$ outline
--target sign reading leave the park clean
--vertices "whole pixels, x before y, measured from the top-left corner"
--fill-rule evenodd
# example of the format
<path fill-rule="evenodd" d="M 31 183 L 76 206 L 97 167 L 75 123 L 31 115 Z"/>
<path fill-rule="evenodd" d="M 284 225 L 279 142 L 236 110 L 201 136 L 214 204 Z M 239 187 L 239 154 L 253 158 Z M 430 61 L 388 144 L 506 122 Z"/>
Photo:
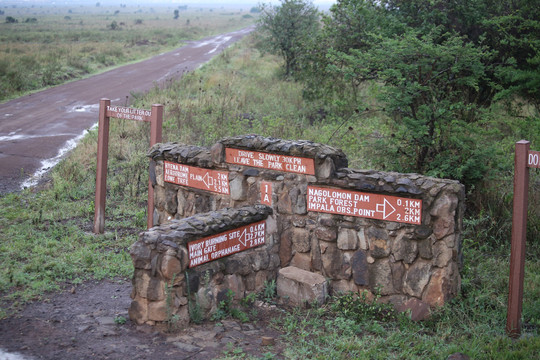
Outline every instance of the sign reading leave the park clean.
<path fill-rule="evenodd" d="M 252 151 L 235 149 L 231 148 L 226 148 L 226 162 L 234 164 L 242 165 L 280 171 L 304 174 L 313 175 L 315 174 L 314 160 L 310 158 L 306 158 L 294 156 L 290 156 Z"/>

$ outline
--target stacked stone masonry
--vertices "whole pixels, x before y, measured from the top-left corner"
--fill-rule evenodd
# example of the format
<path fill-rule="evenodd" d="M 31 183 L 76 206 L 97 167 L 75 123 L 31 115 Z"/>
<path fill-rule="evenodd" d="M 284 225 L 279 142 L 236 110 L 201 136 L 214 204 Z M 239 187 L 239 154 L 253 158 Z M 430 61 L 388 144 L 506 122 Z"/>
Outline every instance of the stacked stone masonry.
<path fill-rule="evenodd" d="M 140 287 L 153 287 L 151 278 L 157 274 L 148 263 L 140 260 L 136 248 L 155 232 L 166 234 L 170 222 L 226 208 L 238 208 L 262 203 L 262 189 L 271 189 L 269 205 L 273 213 L 267 217 L 266 244 L 195 268 L 192 272 L 199 282 L 193 280 L 191 293 L 203 292 L 212 293 L 199 299 L 210 312 L 215 303 L 208 298 L 215 298 L 227 288 L 232 289 L 238 298 L 244 297 L 246 293 L 260 290 L 266 280 L 276 278 L 279 269 L 291 266 L 323 275 L 327 280 L 330 293 L 351 291 L 358 292 L 380 293 L 382 301 L 390 302 L 402 309 L 418 309 L 440 306 L 458 294 L 460 287 L 462 224 L 464 209 L 464 187 L 459 182 L 413 174 L 350 169 L 346 156 L 342 151 L 328 146 L 307 141 L 291 141 L 250 135 L 223 139 L 210 148 L 191 146 L 174 143 L 157 144 L 150 151 L 150 176 L 155 192 L 154 228 L 143 234 L 132 250 L 135 269 L 133 298 L 142 298 Z M 313 211 L 308 209 L 311 199 L 307 188 L 326 189 L 328 194 L 335 190 L 398 198 L 420 204 L 413 222 L 403 222 L 333 213 L 326 207 Z M 219 171 L 228 174 L 228 193 L 221 193 L 184 186 L 165 181 L 164 167 L 166 162 Z M 245 150 L 249 152 L 313 159 L 314 173 L 302 173 L 257 166 L 232 163 L 226 156 L 226 149 Z M 160 283 L 153 300 L 148 297 L 147 315 L 139 318 L 139 322 L 163 321 L 164 317 L 153 316 L 151 309 L 154 301 L 164 301 L 164 284 Z M 184 279 L 184 273 L 173 266 L 171 271 L 176 273 L 176 283 Z M 160 235 L 173 243 L 179 243 L 178 234 Z M 382 199 L 376 210 L 386 211 Z M 180 295 L 177 301 L 180 305 L 188 300 Z M 151 280 L 138 280 L 142 273 Z M 206 276 L 207 284 L 201 287 L 201 279 Z M 172 256 L 184 262 L 184 255 Z M 135 299 L 132 308 L 139 306 Z M 213 286 L 218 290 L 208 290 Z"/>

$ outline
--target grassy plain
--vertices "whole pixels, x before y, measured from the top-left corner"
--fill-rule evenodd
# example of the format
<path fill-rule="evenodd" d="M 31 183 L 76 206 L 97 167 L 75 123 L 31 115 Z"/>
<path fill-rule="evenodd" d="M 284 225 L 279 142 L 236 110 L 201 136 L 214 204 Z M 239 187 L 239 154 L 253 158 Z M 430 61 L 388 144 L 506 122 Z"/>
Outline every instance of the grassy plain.
<path fill-rule="evenodd" d="M 4 14 L 0 16 L 0 101 L 18 96 L 25 92 L 32 91 L 89 75 L 116 66 L 150 57 L 166 50 L 181 46 L 185 42 L 247 26 L 254 21 L 248 10 L 203 7 L 180 10 L 174 6 L 150 8 L 127 4 L 115 7 L 45 6 L 3 8 Z M 174 10 L 178 10 L 178 19 L 175 18 Z M 7 22 L 8 17 L 17 22 Z"/>
<path fill-rule="evenodd" d="M 131 276 L 131 263 L 127 251 L 145 225 L 147 144 L 149 130 L 147 125 L 118 120 L 112 123 L 110 144 L 106 234 L 101 236 L 91 234 L 92 224 L 97 132 L 91 132 L 70 155 L 51 171 L 51 180 L 44 187 L 2 196 L 0 200 L 0 263 L 0 294 L 4 316 L 21 304 L 61 287 L 94 278 Z M 428 322 L 412 323 L 405 317 L 386 318 L 375 303 L 353 304 L 339 310 L 331 303 L 321 308 L 301 309 L 284 315 L 274 321 L 274 325 L 286 334 L 282 339 L 287 344 L 284 357 L 292 359 L 445 359 L 452 353 L 461 352 L 473 359 L 535 359 L 540 351 L 540 247 L 536 238 L 531 240 L 527 259 L 523 310 L 524 334 L 520 340 L 510 340 L 505 334 L 509 247 L 508 219 L 502 222 L 493 216 L 494 210 L 486 206 L 484 212 L 471 214 L 465 222 L 464 261 L 461 296 L 439 309 Z M 376 150 L 377 139 L 388 131 L 380 114 L 374 113 L 343 120 L 331 114 L 331 110 L 303 101 L 301 85 L 280 77 L 280 59 L 258 53 L 251 40 L 247 40 L 230 49 L 202 68 L 163 88 L 156 88 L 137 100 L 133 107 L 146 108 L 153 103 L 165 104 L 164 140 L 207 146 L 224 136 L 252 133 L 284 138 L 313 140 L 340 147 L 349 155 L 352 168 L 382 167 L 372 162 L 370 153 Z M 521 133 L 520 119 L 494 114 L 494 120 L 505 124 L 507 131 L 500 136 L 501 148 L 507 152 L 512 143 L 507 132 Z M 503 163 L 501 168 L 506 176 L 494 182 L 486 181 L 486 188 L 493 189 L 493 199 L 510 192 L 509 164 Z M 249 358 L 240 348 L 233 353 L 224 353 L 224 358 Z M 532 183 L 539 183 L 538 173 L 532 173 Z M 263 358 L 274 358 L 270 351 Z"/>

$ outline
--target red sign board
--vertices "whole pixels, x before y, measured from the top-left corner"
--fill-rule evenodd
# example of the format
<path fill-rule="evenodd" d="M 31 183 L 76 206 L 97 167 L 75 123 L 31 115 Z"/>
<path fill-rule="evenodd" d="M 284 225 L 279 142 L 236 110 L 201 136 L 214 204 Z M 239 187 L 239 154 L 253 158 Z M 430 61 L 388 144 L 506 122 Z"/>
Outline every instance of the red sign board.
<path fill-rule="evenodd" d="M 540 152 L 538 151 L 529 151 L 528 154 L 528 159 L 527 166 L 531 168 L 540 168 Z"/>
<path fill-rule="evenodd" d="M 365 193 L 345 190 L 308 186 L 308 210 L 312 211 L 368 218 L 414 224 L 421 224 L 422 204 L 421 200 L 369 193 Z"/>
<path fill-rule="evenodd" d="M 116 106 L 107 106 L 106 111 L 106 116 L 115 118 L 133 120 L 151 122 L 151 111 L 149 110 L 131 108 Z"/>
<path fill-rule="evenodd" d="M 261 203 L 270 206 L 272 206 L 272 183 L 270 182 L 261 182 L 260 187 L 261 199 Z"/>
<path fill-rule="evenodd" d="M 190 268 L 239 252 L 261 245 L 265 243 L 266 227 L 266 222 L 264 220 L 242 227 L 188 243 L 189 263 Z"/>
<path fill-rule="evenodd" d="M 228 148 L 226 148 L 226 162 L 234 164 L 249 166 L 287 172 L 313 175 L 315 174 L 314 159 L 274 154 Z"/>
<path fill-rule="evenodd" d="M 167 182 L 199 189 L 206 190 L 222 194 L 229 194 L 229 186 L 228 173 L 226 172 L 207 169 L 164 161 L 164 180 Z"/>

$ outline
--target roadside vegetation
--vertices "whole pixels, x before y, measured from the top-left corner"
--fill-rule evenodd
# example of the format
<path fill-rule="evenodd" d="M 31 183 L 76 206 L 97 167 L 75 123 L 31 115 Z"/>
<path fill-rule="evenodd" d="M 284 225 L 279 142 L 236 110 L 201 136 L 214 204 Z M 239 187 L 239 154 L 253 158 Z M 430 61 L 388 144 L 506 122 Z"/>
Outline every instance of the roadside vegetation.
<path fill-rule="evenodd" d="M 351 167 L 420 172 L 459 179 L 467 185 L 468 212 L 464 223 L 462 291 L 459 297 L 435 312 L 430 320 L 416 324 L 380 304 L 347 295 L 338 296 L 320 308 L 298 309 L 275 319 L 273 324 L 285 334 L 285 358 L 380 359 L 443 359 L 458 351 L 473 359 L 534 359 L 540 351 L 540 172 L 531 168 L 531 178 L 522 338 L 513 341 L 505 335 L 512 202 L 513 143 L 524 138 L 531 141 L 533 149 L 540 149 L 540 115 L 538 106 L 518 81 L 506 87 L 501 82 L 488 103 L 480 104 L 460 98 L 463 91 L 477 99 L 482 83 L 495 84 L 485 73 L 475 81 L 469 78 L 482 65 L 483 57 L 475 48 L 451 33 L 434 42 L 437 32 L 430 30 L 428 36 L 407 32 L 400 37 L 375 38 L 374 50 L 346 50 L 321 56 L 332 63 L 312 72 L 322 77 L 328 69 L 334 78 L 313 79 L 304 70 L 318 66 L 314 59 L 287 67 L 286 59 L 279 53 L 273 54 L 260 38 L 253 36 L 227 50 L 202 68 L 163 88 L 154 88 L 147 94 L 138 96 L 132 107 L 149 108 L 154 102 L 165 105 L 164 140 L 206 146 L 225 136 L 253 133 L 289 139 L 307 139 L 342 148 L 348 156 Z M 94 278 L 131 276 L 131 261 L 127 252 L 146 222 L 147 151 L 149 131 L 147 124 L 113 120 L 111 130 L 105 235 L 92 235 L 94 189 L 96 165 L 97 131 L 93 130 L 67 158 L 51 171 L 49 181 L 37 188 L 3 196 L 0 200 L 0 287 L 2 316 L 6 316 L 26 301 L 40 299 L 49 291 Z M 451 72 L 465 81 L 447 85 L 452 91 L 438 93 L 440 85 L 427 89 L 419 80 L 403 78 L 414 68 L 424 74 L 422 55 L 435 57 L 441 52 L 466 63 Z M 369 21 L 367 1 L 339 1 L 330 17 L 353 6 Z M 439 121 L 432 134 L 420 115 Z M 374 64 L 376 55 L 386 59 L 383 68 L 362 68 Z M 240 351 L 223 353 L 225 358 L 249 358 Z M 433 83 L 445 73 L 442 68 L 431 73 Z M 439 96 L 441 101 L 420 104 L 421 100 Z M 419 106 L 416 117 L 403 111 Z M 333 41 L 331 37 L 318 39 L 322 45 Z M 401 59 L 410 59 L 412 63 L 401 66 Z M 300 52 L 301 58 L 318 52 Z M 270 350 L 263 358 L 274 358 Z M 360 79 L 357 74 L 372 75 Z M 422 160 L 424 145 L 427 158 Z M 422 99 L 411 100 L 419 93 Z M 358 33 L 348 29 L 344 34 Z M 409 53 L 411 48 L 423 51 Z M 434 135 L 429 142 L 425 135 Z"/>
<path fill-rule="evenodd" d="M 30 7 L 17 6 L 6 8 L 0 16 L 0 102 L 28 92 L 63 83 L 130 62 L 141 60 L 171 49 L 181 46 L 184 42 L 241 28 L 253 23 L 253 17 L 247 9 L 224 10 L 205 7 L 161 7 L 150 8 L 128 3 L 117 7 L 89 6 L 58 7 L 49 5 Z"/>

